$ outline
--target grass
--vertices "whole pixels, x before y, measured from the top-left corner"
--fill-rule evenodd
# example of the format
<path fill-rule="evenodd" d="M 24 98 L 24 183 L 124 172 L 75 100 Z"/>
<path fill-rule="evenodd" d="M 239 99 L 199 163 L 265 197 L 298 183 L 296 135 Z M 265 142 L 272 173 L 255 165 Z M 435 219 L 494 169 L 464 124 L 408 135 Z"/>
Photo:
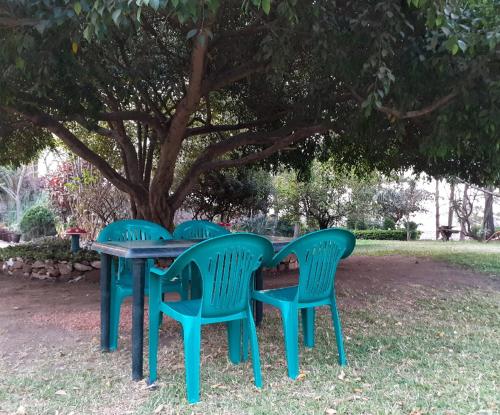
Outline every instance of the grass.
<path fill-rule="evenodd" d="M 365 240 L 358 240 L 354 254 L 357 255 L 371 255 L 375 256 L 394 255 L 407 255 L 419 257 L 429 257 L 436 260 L 443 261 L 480 272 L 487 273 L 500 276 L 500 243 L 496 242 L 484 243 L 472 241 L 451 241 L 447 242 L 437 241 L 387 241 Z"/>
<path fill-rule="evenodd" d="M 293 382 L 286 377 L 280 322 L 277 315 L 268 313 L 259 334 L 265 386 L 260 390 L 253 387 L 250 364 L 231 365 L 226 358 L 226 336 L 221 326 L 213 326 L 205 329 L 203 337 L 202 378 L 202 402 L 194 406 L 187 405 L 184 390 L 182 344 L 178 328 L 172 323 L 166 325 L 161 337 L 170 344 L 161 347 L 159 364 L 161 381 L 157 390 L 148 390 L 143 382 L 138 384 L 129 381 L 130 353 L 126 350 L 110 354 L 99 353 L 97 337 L 75 350 L 68 350 L 56 345 L 39 351 L 34 361 L 17 361 L 15 369 L 4 360 L 0 380 L 0 413 L 13 413 L 23 406 L 28 414 L 264 414 L 465 414 L 495 414 L 500 410 L 500 395 L 498 391 L 500 379 L 500 293 L 491 291 L 448 294 L 417 291 L 411 294 L 412 301 L 401 301 L 397 293 L 371 299 L 361 306 L 341 310 L 345 332 L 349 364 L 346 368 L 339 367 L 329 315 L 325 312 L 318 313 L 316 347 L 308 351 L 301 346 L 301 380 Z"/>

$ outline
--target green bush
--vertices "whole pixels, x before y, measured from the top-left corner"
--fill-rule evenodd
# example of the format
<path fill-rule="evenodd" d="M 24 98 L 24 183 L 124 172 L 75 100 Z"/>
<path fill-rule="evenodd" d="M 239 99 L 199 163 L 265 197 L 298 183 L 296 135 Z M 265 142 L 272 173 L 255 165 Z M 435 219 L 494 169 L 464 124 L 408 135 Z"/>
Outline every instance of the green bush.
<path fill-rule="evenodd" d="M 385 217 L 383 223 L 383 229 L 386 230 L 392 230 L 396 229 L 396 224 L 392 218 Z"/>
<path fill-rule="evenodd" d="M 354 230 L 352 231 L 355 235 L 357 239 L 382 240 L 406 240 L 407 238 L 406 229 L 381 230 L 383 229 L 371 229 L 369 230 Z M 420 238 L 421 232 L 417 231 L 411 231 L 410 236 L 412 240 L 416 240 Z"/>
<path fill-rule="evenodd" d="M 91 261 L 99 259 L 98 252 L 83 249 L 74 255 L 71 252 L 69 239 L 53 238 L 44 238 L 33 242 L 29 242 L 0 249 L 0 261 L 5 261 L 11 258 L 21 257 L 25 260 L 39 260 L 43 261 L 49 259 L 56 261 L 64 261 L 79 262 L 84 260 Z"/>
<path fill-rule="evenodd" d="M 56 235 L 55 221 L 55 217 L 52 211 L 43 205 L 30 207 L 24 214 L 20 223 L 20 229 L 25 240 L 29 240 L 45 236 Z"/>

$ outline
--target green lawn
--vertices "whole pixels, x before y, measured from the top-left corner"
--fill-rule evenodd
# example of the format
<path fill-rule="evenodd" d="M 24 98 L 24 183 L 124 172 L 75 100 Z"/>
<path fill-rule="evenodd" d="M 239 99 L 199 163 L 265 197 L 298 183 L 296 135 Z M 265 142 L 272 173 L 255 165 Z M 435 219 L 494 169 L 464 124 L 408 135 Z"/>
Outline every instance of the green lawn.
<path fill-rule="evenodd" d="M 3 369 L 0 379 L 0 412 L 11 413 L 24 406 L 28 414 L 150 414 L 154 413 L 207 414 L 414 414 L 495 414 L 500 409 L 500 324 L 499 313 L 500 295 L 496 293 L 473 293 L 440 298 L 423 297 L 410 308 L 386 297 L 373 299 L 365 309 L 342 310 L 349 364 L 345 369 L 338 366 L 329 317 L 324 312 L 318 315 L 317 347 L 311 350 L 301 349 L 302 379 L 294 382 L 286 378 L 279 318 L 267 314 L 260 336 L 264 386 L 261 391 L 253 387 L 250 364 L 234 366 L 227 362 L 225 334 L 220 327 L 211 327 L 204 332 L 202 379 L 202 402 L 195 406 L 186 405 L 183 379 L 182 346 L 179 330 L 171 323 L 165 335 L 173 335 L 171 347 L 162 347 L 160 355 L 160 371 L 162 382 L 157 390 L 147 390 L 144 384 L 135 384 L 129 381 L 129 352 L 122 350 L 118 353 L 100 354 L 96 341 L 81 346 L 78 350 L 60 351 L 41 349 L 39 359 L 29 368 Z"/>
<path fill-rule="evenodd" d="M 428 257 L 481 272 L 488 273 L 500 276 L 500 242 L 481 243 L 473 241 L 466 241 L 462 242 L 454 241 L 445 242 L 439 241 L 384 241 L 358 240 L 354 254 L 357 255 L 372 255 L 376 256 L 391 255 L 408 255 L 420 257 Z"/>
<path fill-rule="evenodd" d="M 144 384 L 129 381 L 130 356 L 128 336 L 123 339 L 119 353 L 100 354 L 97 336 L 79 344 L 77 348 L 56 344 L 40 344 L 13 360 L 0 356 L 0 414 L 23 413 L 20 406 L 29 414 L 210 414 L 359 414 L 449 415 L 470 414 L 492 415 L 500 413 L 500 290 L 457 288 L 452 291 L 409 284 L 381 294 L 338 291 L 349 365 L 343 368 L 338 366 L 336 348 L 329 315 L 325 310 L 318 313 L 316 348 L 309 350 L 301 347 L 301 377 L 295 382 L 287 379 L 280 320 L 276 314 L 268 313 L 259 332 L 264 386 L 262 390 L 254 388 L 250 364 L 233 365 L 228 362 L 225 332 L 221 326 L 208 327 L 203 333 L 202 378 L 202 402 L 190 407 L 185 400 L 182 342 L 178 326 L 169 321 L 163 327 L 159 361 L 160 381 L 157 390 L 149 390 Z M 426 256 L 467 266 L 490 273 L 498 273 L 500 265 L 498 260 L 499 246 L 470 243 L 359 241 L 356 255 L 396 254 Z"/>

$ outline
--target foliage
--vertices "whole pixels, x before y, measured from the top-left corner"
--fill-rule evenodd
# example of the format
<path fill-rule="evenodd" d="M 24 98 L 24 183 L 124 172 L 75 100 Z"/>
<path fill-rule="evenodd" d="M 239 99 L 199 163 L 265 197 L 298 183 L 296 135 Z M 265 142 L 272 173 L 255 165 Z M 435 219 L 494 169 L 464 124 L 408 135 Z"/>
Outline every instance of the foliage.
<path fill-rule="evenodd" d="M 0 260 L 5 261 L 11 258 L 21 257 L 24 260 L 39 260 L 43 261 L 47 260 L 60 261 L 80 262 L 84 260 L 90 261 L 99 259 L 99 255 L 94 251 L 82 249 L 75 254 L 71 253 L 70 240 L 69 238 L 64 239 L 55 237 L 57 238 L 41 238 L 31 242 L 22 243 L 17 245 L 0 249 Z"/>
<path fill-rule="evenodd" d="M 24 214 L 19 225 L 20 230 L 23 236 L 23 239 L 28 240 L 45 236 L 56 235 L 55 221 L 55 217 L 52 211 L 44 205 L 37 205 L 28 209 Z"/>
<path fill-rule="evenodd" d="M 396 227 L 396 222 L 391 218 L 385 217 L 383 223 L 383 229 L 388 230 L 394 230 Z"/>
<path fill-rule="evenodd" d="M 46 0 L 42 2 L 3 0 L 0 14 L 0 161 L 33 156 L 38 148 L 49 145 L 54 133 L 74 153 L 96 166 L 107 180 L 131 196 L 138 214 L 171 227 L 173 216 L 204 173 L 256 162 L 275 169 L 280 162 L 306 172 L 314 156 L 333 157 L 336 164 L 362 171 L 378 168 L 381 172 L 410 167 L 436 175 L 449 172 L 475 182 L 499 182 L 500 151 L 490 151 L 500 146 L 500 89 L 497 53 L 498 43 L 498 0 L 467 2 L 397 1 L 393 0 L 346 2 L 292 0 L 257 0 L 237 2 L 204 1 L 126 0 Z M 182 177 L 173 180 L 179 164 L 187 159 L 185 151 L 193 141 L 204 144 Z M 122 157 L 119 167 L 107 159 L 111 147 Z M 89 144 L 88 131 L 95 135 Z"/>
<path fill-rule="evenodd" d="M 338 168 L 328 161 L 324 162 L 314 161 L 307 176 L 300 180 L 297 174 L 292 172 L 285 172 L 279 175 L 275 181 L 276 190 L 275 211 L 284 213 L 286 217 L 296 221 L 303 215 L 311 226 L 322 229 L 343 224 L 347 221 L 352 227 L 363 226 L 367 223 L 372 222 L 376 212 L 374 197 L 380 179 L 376 173 L 357 176 L 351 171 Z"/>
<path fill-rule="evenodd" d="M 407 179 L 401 178 L 396 183 L 390 182 L 384 186 L 377 194 L 377 204 L 379 205 L 382 216 L 393 220 L 395 224 L 399 224 L 403 218 L 408 222 L 411 215 L 418 212 L 424 211 L 422 203 L 431 197 L 430 193 L 422 189 L 417 188 L 417 182 L 413 179 Z"/>
<path fill-rule="evenodd" d="M 376 240 L 396 240 L 407 241 L 407 229 L 368 229 L 366 230 L 354 230 L 352 231 L 355 235 L 357 239 Z M 421 232 L 414 230 L 410 230 L 410 240 L 415 240 L 420 238 Z"/>
<path fill-rule="evenodd" d="M 246 168 L 221 171 L 208 172 L 200 178 L 199 184 L 193 193 L 188 196 L 183 207 L 192 211 L 195 219 L 202 218 L 212 221 L 218 216 L 224 222 L 246 215 L 251 216 L 261 213 L 266 214 L 269 208 L 272 185 L 269 173 L 262 171 Z"/>
<path fill-rule="evenodd" d="M 57 169 L 45 177 L 45 186 L 48 191 L 51 202 L 58 213 L 67 225 L 76 225 L 85 229 L 88 237 L 94 238 L 102 227 L 109 223 L 123 218 L 130 217 L 129 208 L 129 202 L 125 194 L 117 189 L 108 181 L 91 165 L 78 158 L 70 158 L 69 161 L 59 164 Z"/>
<path fill-rule="evenodd" d="M 13 205 L 13 212 L 11 218 L 7 217 L 7 222 L 12 222 L 11 226 L 16 227 L 18 226 L 24 209 L 31 203 L 34 198 L 34 195 L 39 191 L 40 185 L 39 181 L 33 173 L 32 167 L 28 166 L 23 166 L 15 168 L 4 167 L 0 166 L 0 198 L 4 193 L 7 197 L 7 207 Z"/>

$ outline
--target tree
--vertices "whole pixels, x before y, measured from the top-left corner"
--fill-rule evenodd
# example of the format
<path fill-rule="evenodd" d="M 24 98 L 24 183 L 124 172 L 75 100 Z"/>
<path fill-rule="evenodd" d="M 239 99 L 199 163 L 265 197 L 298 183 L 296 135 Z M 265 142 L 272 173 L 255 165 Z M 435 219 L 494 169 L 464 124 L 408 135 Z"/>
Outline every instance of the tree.
<path fill-rule="evenodd" d="M 272 189 L 271 177 L 268 172 L 245 168 L 236 170 L 208 172 L 201 177 L 199 184 L 187 198 L 183 206 L 193 212 L 195 219 L 204 218 L 213 221 L 218 215 L 221 221 L 226 222 L 241 216 L 252 216 L 260 213 L 265 214 L 269 208 Z"/>
<path fill-rule="evenodd" d="M 483 219 L 483 227 L 484 239 L 486 240 L 495 232 L 495 228 L 493 210 L 494 192 L 493 194 L 494 188 L 491 186 L 489 186 L 484 193 L 485 201 Z"/>
<path fill-rule="evenodd" d="M 390 217 L 396 224 L 400 223 L 402 219 L 405 219 L 405 226 L 407 230 L 407 240 L 410 240 L 410 217 L 415 213 L 426 210 L 422 205 L 424 201 L 430 198 L 430 193 L 425 190 L 417 188 L 415 179 L 400 179 L 398 182 L 387 185 L 377 194 L 377 202 L 380 207 L 380 211 L 383 217 Z"/>
<path fill-rule="evenodd" d="M 1 0 L 0 5 L 0 161 L 14 163 L 33 157 L 57 136 L 72 152 L 94 165 L 108 181 L 130 196 L 134 214 L 172 227 L 174 214 L 205 173 L 267 160 L 275 168 L 277 161 L 305 169 L 316 154 L 331 155 L 342 164 L 388 171 L 396 167 L 414 167 L 418 170 L 449 171 L 476 182 L 498 180 L 499 153 L 489 150 L 499 142 L 499 89 L 496 52 L 497 36 L 498 21 L 495 7 L 476 0 L 464 9 L 458 2 L 442 10 L 440 2 L 419 1 L 420 8 L 395 0 L 347 2 L 286 0 L 257 0 L 238 2 L 214 0 L 153 1 L 149 0 L 79 0 L 34 2 L 26 0 Z M 185 159 L 184 151 L 192 141 L 204 144 L 182 177 L 176 178 L 178 163 Z M 104 149 L 121 155 L 121 167 L 113 166 L 103 154 Z M 91 131 L 102 145 L 93 147 L 85 139 Z"/>
<path fill-rule="evenodd" d="M 439 188 L 440 179 L 435 177 L 435 218 L 436 236 L 436 240 L 438 240 L 440 235 L 440 229 L 439 231 L 440 225 L 440 217 Z"/>

